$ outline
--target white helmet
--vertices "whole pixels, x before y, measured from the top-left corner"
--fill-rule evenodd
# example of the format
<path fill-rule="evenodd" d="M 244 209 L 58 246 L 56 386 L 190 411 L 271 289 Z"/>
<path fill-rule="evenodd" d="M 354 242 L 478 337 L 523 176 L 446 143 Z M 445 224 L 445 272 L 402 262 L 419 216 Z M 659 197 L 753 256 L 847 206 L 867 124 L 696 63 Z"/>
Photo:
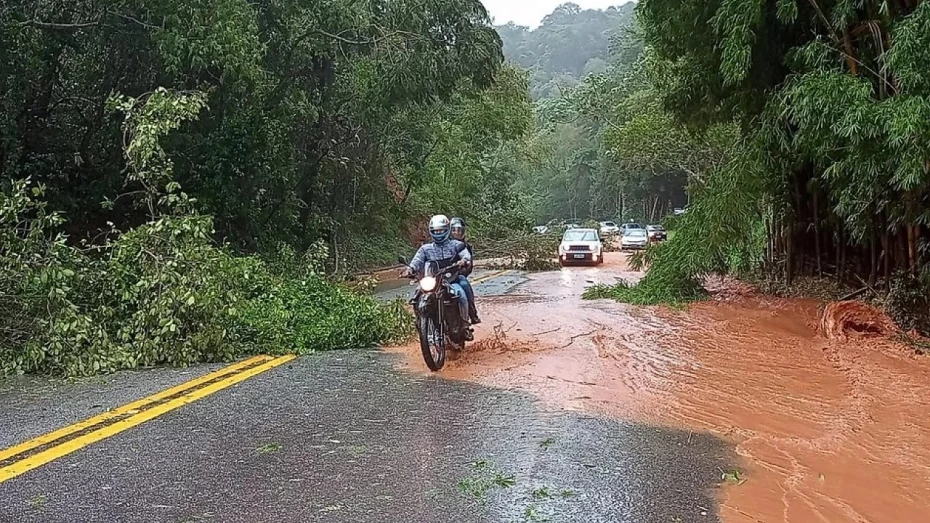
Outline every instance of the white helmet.
<path fill-rule="evenodd" d="M 434 215 L 429 222 L 429 233 L 435 243 L 444 243 L 450 236 L 451 230 L 450 219 L 444 215 Z"/>

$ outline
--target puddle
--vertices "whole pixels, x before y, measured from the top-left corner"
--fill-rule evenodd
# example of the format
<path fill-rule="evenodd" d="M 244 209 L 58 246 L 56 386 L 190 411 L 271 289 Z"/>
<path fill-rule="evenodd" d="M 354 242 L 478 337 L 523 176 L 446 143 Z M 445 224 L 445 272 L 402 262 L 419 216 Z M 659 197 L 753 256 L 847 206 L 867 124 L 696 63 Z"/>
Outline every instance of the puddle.
<path fill-rule="evenodd" d="M 479 307 L 486 322 L 476 330 L 477 343 L 451 359 L 442 373 L 444 378 L 473 381 L 497 387 L 530 391 L 551 408 L 585 411 L 621 419 L 718 434 L 732 441 L 745 462 L 746 482 L 726 488 L 720 511 L 727 522 L 792 521 L 798 522 L 923 521 L 930 509 L 930 361 L 885 338 L 851 328 L 845 336 L 829 339 L 820 335 L 821 305 L 813 301 L 764 298 L 737 293 L 680 311 L 659 307 L 633 307 L 604 301 L 588 302 L 579 299 L 585 285 L 639 277 L 628 268 L 625 255 L 612 253 L 603 266 L 537 274 L 507 296 L 482 298 Z M 391 349 L 406 355 L 404 366 L 415 373 L 425 370 L 416 346 Z"/>

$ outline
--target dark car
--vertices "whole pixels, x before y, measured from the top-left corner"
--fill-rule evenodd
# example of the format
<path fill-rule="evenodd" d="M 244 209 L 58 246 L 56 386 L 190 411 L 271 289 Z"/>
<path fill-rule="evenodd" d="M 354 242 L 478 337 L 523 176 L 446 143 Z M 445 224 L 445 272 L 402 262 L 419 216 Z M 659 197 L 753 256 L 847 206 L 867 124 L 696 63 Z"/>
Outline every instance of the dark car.
<path fill-rule="evenodd" d="M 649 241 L 663 241 L 667 239 L 667 231 L 660 225 L 648 225 L 646 228 L 648 235 Z"/>

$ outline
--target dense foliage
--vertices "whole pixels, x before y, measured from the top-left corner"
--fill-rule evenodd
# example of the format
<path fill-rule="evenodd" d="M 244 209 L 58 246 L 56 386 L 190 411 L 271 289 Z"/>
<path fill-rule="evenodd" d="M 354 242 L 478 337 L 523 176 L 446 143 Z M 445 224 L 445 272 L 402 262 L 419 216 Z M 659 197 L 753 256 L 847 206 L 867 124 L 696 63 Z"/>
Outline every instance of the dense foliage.
<path fill-rule="evenodd" d="M 642 39 L 632 17 L 632 3 L 605 11 L 583 11 L 570 3 L 557 9 L 535 31 L 521 30 L 520 46 L 513 43 L 515 27 L 501 28 L 508 60 L 527 64 L 537 71 L 554 71 L 553 67 L 573 70 L 576 77 L 536 102 L 537 126 L 526 140 L 512 143 L 504 168 L 516 174 L 515 190 L 524 197 L 530 214 L 538 223 L 566 219 L 579 220 L 587 218 L 656 222 L 687 201 L 685 186 L 696 171 L 720 160 L 724 146 L 732 141 L 732 126 L 723 126 L 710 136 L 693 136 L 663 111 L 657 89 L 655 61 L 643 48 Z M 599 60 L 603 66 L 584 71 L 585 60 Z M 570 54 L 553 58 L 547 49 L 557 49 Z M 599 43 L 567 40 L 600 37 Z M 539 51 L 526 50 L 527 46 L 539 46 Z"/>
<path fill-rule="evenodd" d="M 492 235 L 527 225 L 521 204 L 494 165 L 501 150 L 532 127 L 532 113 L 525 72 L 502 64 L 501 42 L 479 0 L 351 1 L 247 0 L 19 0 L 0 8 L 0 373 L 39 371 L 75 375 L 160 363 L 182 364 L 232 358 L 247 352 L 305 351 L 375 344 L 405 334 L 406 312 L 333 282 L 333 276 L 392 261 L 397 253 L 408 251 L 423 217 L 437 210 L 466 215 L 476 230 Z"/>
<path fill-rule="evenodd" d="M 920 1 L 781 0 L 774 2 L 671 0 L 642 0 L 636 9 L 655 89 L 660 128 L 682 127 L 704 140 L 736 136 L 736 145 L 688 175 L 702 184 L 691 189 L 695 200 L 674 241 L 646 256 L 652 268 L 643 285 L 663 287 L 674 296 L 672 273 L 690 286 L 694 278 L 718 269 L 761 268 L 770 276 L 790 282 L 799 274 L 834 274 L 838 279 L 901 290 L 893 281 L 905 274 L 917 281 L 928 280 L 925 233 L 929 218 L 928 193 L 930 186 L 930 84 L 925 79 L 930 61 L 930 5 Z M 667 148 L 677 160 L 700 151 L 700 144 L 691 143 L 680 152 Z"/>
<path fill-rule="evenodd" d="M 375 344 L 404 334 L 404 311 L 381 306 L 370 297 L 357 294 L 328 281 L 321 272 L 325 257 L 297 261 L 280 254 L 276 260 L 291 271 L 275 270 L 256 257 L 241 257 L 214 243 L 212 218 L 194 212 L 194 203 L 171 178 L 173 164 L 159 144 L 159 139 L 197 114 L 205 98 L 197 93 L 183 95 L 160 89 L 143 99 L 122 98 L 111 101 L 125 113 L 127 181 L 140 187 L 139 196 L 150 216 L 147 222 L 124 232 L 111 228 L 101 242 L 70 245 L 60 229 L 66 220 L 43 200 L 46 187 L 16 180 L 0 197 L 0 301 L 4 314 L 0 329 L 0 374 L 38 371 L 69 375 L 81 375 L 163 363 L 185 365 L 196 362 L 228 360 L 249 352 L 300 352 Z"/>
<path fill-rule="evenodd" d="M 468 180 L 468 198 L 494 178 L 483 163 L 499 143 L 522 133 L 532 121 L 523 72 L 501 68 L 501 42 L 479 0 L 417 0 L 408 2 L 331 0 L 325 2 L 298 0 L 204 2 L 196 0 L 21 0 L 5 3 L 0 15 L 0 172 L 5 180 L 28 178 L 47 186 L 50 206 L 66 214 L 71 238 L 94 238 L 111 222 L 121 229 L 140 224 L 146 212 L 126 186 L 121 156 L 123 142 L 120 120 L 105 106 L 112 92 L 137 98 L 158 88 L 204 92 L 208 109 L 169 137 L 163 147 L 175 163 L 173 177 L 198 203 L 200 211 L 214 216 L 217 235 L 241 251 L 264 252 L 284 241 L 300 252 L 322 238 L 336 258 L 357 259 L 346 251 L 365 250 L 368 241 L 405 238 L 409 223 L 443 204 L 437 185 Z M 508 208 L 507 193 L 498 187 L 496 205 Z M 371 263 L 385 262 L 395 253 L 390 251 Z M 457 212 L 477 214 L 478 205 Z"/>
<path fill-rule="evenodd" d="M 558 97 L 563 89 L 575 86 L 587 75 L 606 72 L 611 60 L 610 49 L 616 46 L 619 55 L 619 46 L 632 21 L 635 3 L 623 2 L 621 6 L 604 10 L 582 9 L 575 3 L 567 3 L 558 7 L 544 19 L 539 27 L 532 29 L 511 23 L 497 28 L 503 42 L 503 50 L 507 59 L 529 70 L 531 74 L 531 93 L 534 99 Z"/>

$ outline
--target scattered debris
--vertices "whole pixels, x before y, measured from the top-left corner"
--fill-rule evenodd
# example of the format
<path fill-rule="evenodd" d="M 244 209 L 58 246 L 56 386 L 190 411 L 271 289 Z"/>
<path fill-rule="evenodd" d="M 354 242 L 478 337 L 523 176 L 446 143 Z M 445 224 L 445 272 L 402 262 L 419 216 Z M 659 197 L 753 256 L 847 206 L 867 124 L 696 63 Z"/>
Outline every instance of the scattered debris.
<path fill-rule="evenodd" d="M 276 452 L 282 449 L 281 445 L 277 443 L 269 443 L 259 447 L 256 449 L 259 453 L 264 454 Z"/>

